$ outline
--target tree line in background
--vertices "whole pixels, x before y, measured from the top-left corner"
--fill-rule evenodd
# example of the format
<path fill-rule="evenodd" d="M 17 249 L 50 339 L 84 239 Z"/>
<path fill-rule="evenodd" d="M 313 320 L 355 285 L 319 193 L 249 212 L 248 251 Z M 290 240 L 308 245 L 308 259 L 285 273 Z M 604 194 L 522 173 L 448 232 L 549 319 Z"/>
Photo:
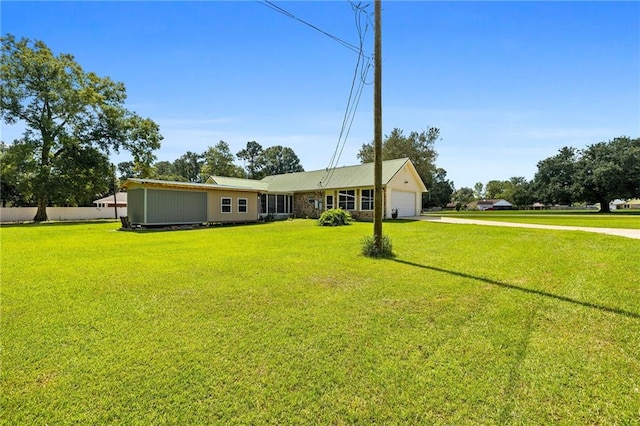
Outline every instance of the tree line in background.
<path fill-rule="evenodd" d="M 581 150 L 571 147 L 562 147 L 556 155 L 538 162 L 536 174 L 530 182 L 523 177 L 513 177 L 506 181 L 493 180 L 484 185 L 478 182 L 473 189 L 465 187 L 456 190 L 451 199 L 461 207 L 476 199 L 505 199 L 519 208 L 526 208 L 536 202 L 548 205 L 600 204 L 600 212 L 609 212 L 609 202 L 617 198 L 627 199 L 640 197 L 640 138 L 633 139 L 625 135 L 609 141 L 592 144 Z"/>
<path fill-rule="evenodd" d="M 423 208 L 444 208 L 452 204 L 458 209 L 464 208 L 474 201 L 484 199 L 505 199 L 518 208 L 528 208 L 535 203 L 550 205 L 600 204 L 602 212 L 609 212 L 609 202 L 617 198 L 627 199 L 640 197 L 640 138 L 634 139 L 624 136 L 609 141 L 592 144 L 581 150 L 570 147 L 563 147 L 558 154 L 538 162 L 536 174 L 530 182 L 525 177 L 513 177 L 506 181 L 492 180 L 484 184 L 478 181 L 473 188 L 463 187 L 456 190 L 453 182 L 447 178 L 447 171 L 436 166 L 435 142 L 440 139 L 440 129 L 429 126 L 426 131 L 415 132 L 405 135 L 401 129 L 395 128 L 383 141 L 383 160 L 407 157 L 411 159 L 429 192 L 423 195 Z M 363 144 L 357 157 L 364 163 L 373 161 L 373 144 Z"/>
<path fill-rule="evenodd" d="M 219 141 L 215 146 L 211 146 L 203 153 L 196 153 L 188 151 L 173 162 L 167 161 L 156 162 L 148 170 L 142 171 L 136 169 L 134 162 L 123 162 L 118 164 L 119 179 L 124 181 L 129 178 L 149 178 L 153 179 L 203 183 L 211 176 L 220 176 L 259 179 L 269 175 L 298 172 L 304 171 L 299 159 L 291 148 L 278 145 L 264 149 L 257 141 L 248 141 L 246 147 L 234 155 L 225 141 Z M 236 158 L 245 162 L 244 168 L 235 164 Z"/>

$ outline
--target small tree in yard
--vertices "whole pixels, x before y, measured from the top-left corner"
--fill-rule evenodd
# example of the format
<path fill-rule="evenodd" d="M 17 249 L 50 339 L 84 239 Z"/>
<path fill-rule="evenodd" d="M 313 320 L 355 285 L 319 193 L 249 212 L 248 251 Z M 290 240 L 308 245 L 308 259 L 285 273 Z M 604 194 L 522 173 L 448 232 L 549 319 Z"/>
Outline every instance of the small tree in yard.
<path fill-rule="evenodd" d="M 92 72 L 85 72 L 70 54 L 55 55 L 43 42 L 24 39 L 17 41 L 13 35 L 1 37 L 0 78 L 0 116 L 6 124 L 23 124 L 26 129 L 21 142 L 23 157 L 33 168 L 33 173 L 29 175 L 37 209 L 34 221 L 47 221 L 46 207 L 51 201 L 56 178 L 76 179 L 78 169 L 89 170 L 89 163 L 101 165 L 99 153 L 106 155 L 124 149 L 131 152 L 137 170 L 148 170 L 154 158 L 152 151 L 159 148 L 162 139 L 157 124 L 123 108 L 126 94 L 124 85 L 107 77 L 100 77 Z M 95 173 L 104 173 L 102 165 Z"/>

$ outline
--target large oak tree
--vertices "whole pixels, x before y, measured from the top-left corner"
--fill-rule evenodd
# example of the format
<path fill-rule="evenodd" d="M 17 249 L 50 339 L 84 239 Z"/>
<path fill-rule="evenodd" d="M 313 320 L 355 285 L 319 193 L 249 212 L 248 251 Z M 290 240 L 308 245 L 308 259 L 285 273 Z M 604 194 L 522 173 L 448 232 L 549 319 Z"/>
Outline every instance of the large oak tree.
<path fill-rule="evenodd" d="M 557 155 L 538 162 L 538 171 L 535 176 L 533 183 L 538 198 L 547 203 L 570 204 L 575 201 L 584 201 L 594 203 L 600 203 L 600 212 L 609 212 L 609 202 L 617 198 L 627 199 L 640 197 L 640 138 L 633 139 L 625 135 L 606 142 L 601 142 L 588 146 L 583 150 L 567 147 L 562 148 Z"/>
<path fill-rule="evenodd" d="M 47 221 L 46 207 L 50 203 L 55 177 L 64 174 L 69 161 L 77 160 L 66 175 L 66 179 L 78 179 L 77 171 L 88 158 L 94 161 L 96 150 L 106 155 L 123 149 L 131 152 L 136 167 L 142 170 L 149 169 L 154 157 L 152 152 L 160 147 L 161 136 L 157 124 L 150 119 L 142 117 L 124 107 L 126 93 L 124 84 L 82 69 L 71 54 L 55 55 L 43 42 L 26 39 L 16 40 L 14 36 L 8 35 L 1 38 L 0 81 L 0 116 L 7 125 L 19 124 L 25 127 L 24 135 L 20 142 L 34 168 L 31 180 L 34 195 L 38 209 L 34 221 Z"/>
<path fill-rule="evenodd" d="M 640 138 L 633 139 L 623 136 L 606 142 L 601 142 L 588 146 L 583 152 L 575 166 L 574 192 L 577 197 L 586 201 L 600 203 L 600 211 L 605 213 L 610 211 L 609 202 L 617 198 L 626 199 L 640 197 Z"/>
<path fill-rule="evenodd" d="M 575 195 L 574 182 L 576 178 L 575 173 L 576 163 L 579 157 L 579 151 L 571 147 L 564 147 L 559 150 L 558 154 L 538 162 L 537 166 L 538 170 L 535 175 L 533 183 L 534 191 L 538 200 L 546 204 L 562 204 L 571 205 L 575 200 Z"/>

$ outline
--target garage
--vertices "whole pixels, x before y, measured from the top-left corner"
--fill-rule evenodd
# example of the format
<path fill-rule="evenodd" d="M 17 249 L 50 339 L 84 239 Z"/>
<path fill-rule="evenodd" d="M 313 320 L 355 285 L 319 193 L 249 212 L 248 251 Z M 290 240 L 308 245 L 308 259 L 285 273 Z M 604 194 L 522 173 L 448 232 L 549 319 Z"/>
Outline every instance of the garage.
<path fill-rule="evenodd" d="M 416 209 L 416 192 L 392 191 L 391 194 L 391 201 L 390 206 L 392 210 L 397 208 L 398 212 L 398 217 L 410 217 L 419 215 Z"/>

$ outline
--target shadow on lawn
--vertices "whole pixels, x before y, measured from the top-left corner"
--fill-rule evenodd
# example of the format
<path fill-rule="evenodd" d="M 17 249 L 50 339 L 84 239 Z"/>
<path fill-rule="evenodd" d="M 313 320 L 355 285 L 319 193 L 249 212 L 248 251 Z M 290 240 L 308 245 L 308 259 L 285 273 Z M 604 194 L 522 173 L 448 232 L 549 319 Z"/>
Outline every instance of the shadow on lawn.
<path fill-rule="evenodd" d="M 582 306 L 592 308 L 633 318 L 640 319 L 640 314 L 622 309 L 609 307 L 589 302 L 586 302 L 555 294 L 539 290 L 531 289 L 469 274 L 431 266 L 423 265 L 417 263 L 396 259 L 389 259 L 389 260 L 400 263 L 433 271 L 450 274 L 456 276 L 480 281 L 501 287 L 513 290 L 517 290 L 522 292 L 551 298 L 565 302 L 571 303 Z"/>

